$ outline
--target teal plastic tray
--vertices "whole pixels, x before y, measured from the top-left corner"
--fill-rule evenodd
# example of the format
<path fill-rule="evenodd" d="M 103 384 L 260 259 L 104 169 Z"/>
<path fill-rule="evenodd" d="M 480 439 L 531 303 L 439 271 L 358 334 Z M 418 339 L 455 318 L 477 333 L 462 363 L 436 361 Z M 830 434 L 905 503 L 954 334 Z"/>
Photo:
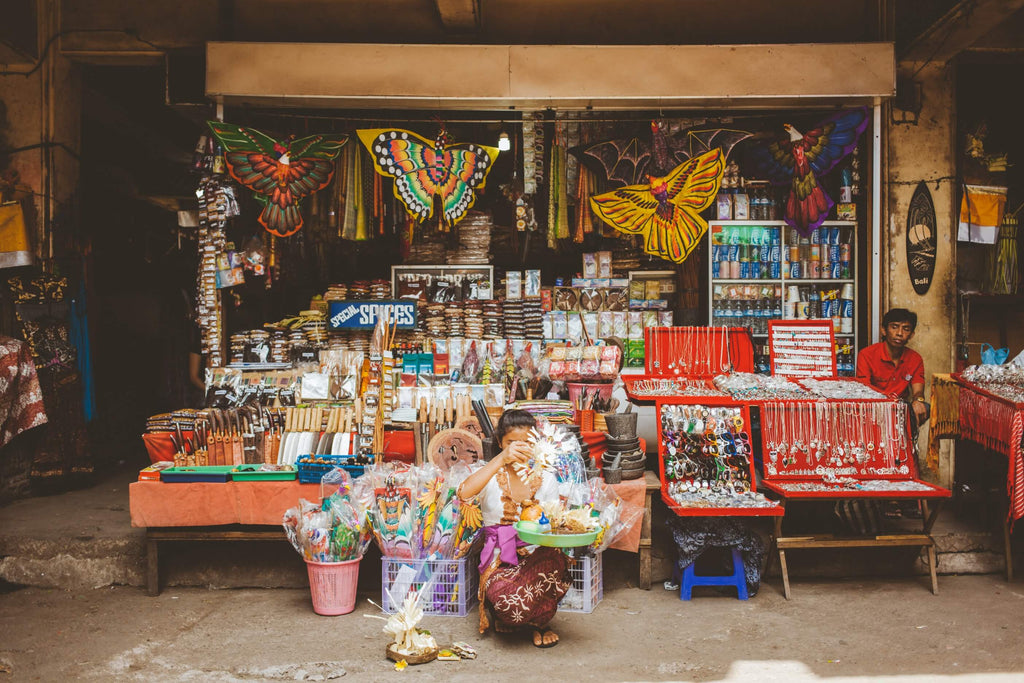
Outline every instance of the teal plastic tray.
<path fill-rule="evenodd" d="M 529 531 L 520 527 L 520 522 L 515 522 L 514 526 L 520 539 L 528 544 L 552 547 L 582 547 L 591 545 L 596 540 L 600 530 L 596 530 L 582 534 L 558 534 Z"/>

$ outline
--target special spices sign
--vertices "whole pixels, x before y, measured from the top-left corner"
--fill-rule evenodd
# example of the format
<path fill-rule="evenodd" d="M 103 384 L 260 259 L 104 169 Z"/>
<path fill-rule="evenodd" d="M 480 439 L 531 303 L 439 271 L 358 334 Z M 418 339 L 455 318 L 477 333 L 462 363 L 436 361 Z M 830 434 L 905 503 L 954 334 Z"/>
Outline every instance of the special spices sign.
<path fill-rule="evenodd" d="M 391 325 L 397 323 L 398 329 L 414 329 L 416 325 L 416 301 L 369 301 L 362 300 L 358 301 L 329 301 L 328 323 L 331 330 L 373 329 L 381 317 Z"/>

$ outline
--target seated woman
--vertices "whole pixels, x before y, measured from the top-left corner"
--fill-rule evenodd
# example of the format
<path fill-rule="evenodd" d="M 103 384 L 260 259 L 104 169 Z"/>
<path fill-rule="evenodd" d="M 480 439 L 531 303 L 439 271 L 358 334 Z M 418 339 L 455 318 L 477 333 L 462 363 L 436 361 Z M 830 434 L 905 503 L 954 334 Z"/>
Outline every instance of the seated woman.
<path fill-rule="evenodd" d="M 529 554 L 511 525 L 519 520 L 523 507 L 558 499 L 558 481 L 553 473 L 534 474 L 525 483 L 513 467 L 516 463 L 527 463 L 531 457 L 531 448 L 527 441 L 530 431 L 536 424 L 532 415 L 523 410 L 509 410 L 501 415 L 494 437 L 502 449 L 500 453 L 469 476 L 460 486 L 458 496 L 467 501 L 479 494 L 485 541 L 480 564 L 480 633 L 489 627 L 488 611 L 492 612 L 496 632 L 508 632 L 524 627 L 532 628 L 534 646 L 550 647 L 558 643 L 558 635 L 547 628 L 570 584 L 567 556 L 557 548 L 539 547 Z"/>

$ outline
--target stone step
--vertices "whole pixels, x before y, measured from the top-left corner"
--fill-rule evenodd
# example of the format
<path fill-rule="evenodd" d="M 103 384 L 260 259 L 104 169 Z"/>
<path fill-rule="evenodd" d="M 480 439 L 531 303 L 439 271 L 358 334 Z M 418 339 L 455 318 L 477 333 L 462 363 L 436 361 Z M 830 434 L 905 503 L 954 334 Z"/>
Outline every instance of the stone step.
<path fill-rule="evenodd" d="M 90 489 L 52 496 L 20 500 L 0 509 L 0 580 L 15 584 L 73 590 L 115 585 L 145 586 L 145 532 L 131 527 L 128 515 L 127 484 L 137 476 L 134 471 L 122 473 Z M 161 577 L 164 587 L 191 586 L 218 588 L 251 587 L 306 587 L 307 578 L 304 564 L 287 542 L 161 543 Z M 787 556 L 791 578 L 921 575 L 927 571 L 917 549 L 899 548 L 788 551 Z M 940 574 L 1004 573 L 1002 534 L 978 531 L 945 510 L 934 530 Z M 653 523 L 652 581 L 661 582 L 670 576 L 674 558 L 665 520 L 669 512 L 657 503 Z M 605 585 L 637 585 L 637 558 L 635 554 L 613 551 L 606 554 Z M 380 585 L 380 561 L 376 550 L 370 550 L 360 573 L 360 587 L 370 590 Z M 777 562 L 768 575 L 778 577 Z M 1017 543 L 1018 556 L 1024 549 L 1023 541 Z"/>

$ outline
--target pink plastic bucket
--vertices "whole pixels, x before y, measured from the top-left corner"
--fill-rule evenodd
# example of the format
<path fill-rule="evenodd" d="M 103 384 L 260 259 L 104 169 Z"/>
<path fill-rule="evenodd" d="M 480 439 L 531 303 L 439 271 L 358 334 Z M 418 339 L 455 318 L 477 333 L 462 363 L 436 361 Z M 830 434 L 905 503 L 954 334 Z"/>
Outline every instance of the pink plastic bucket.
<path fill-rule="evenodd" d="M 343 615 L 352 612 L 355 607 L 360 557 L 349 561 L 329 563 L 306 561 L 309 579 L 314 612 L 320 615 L 329 616 Z"/>

